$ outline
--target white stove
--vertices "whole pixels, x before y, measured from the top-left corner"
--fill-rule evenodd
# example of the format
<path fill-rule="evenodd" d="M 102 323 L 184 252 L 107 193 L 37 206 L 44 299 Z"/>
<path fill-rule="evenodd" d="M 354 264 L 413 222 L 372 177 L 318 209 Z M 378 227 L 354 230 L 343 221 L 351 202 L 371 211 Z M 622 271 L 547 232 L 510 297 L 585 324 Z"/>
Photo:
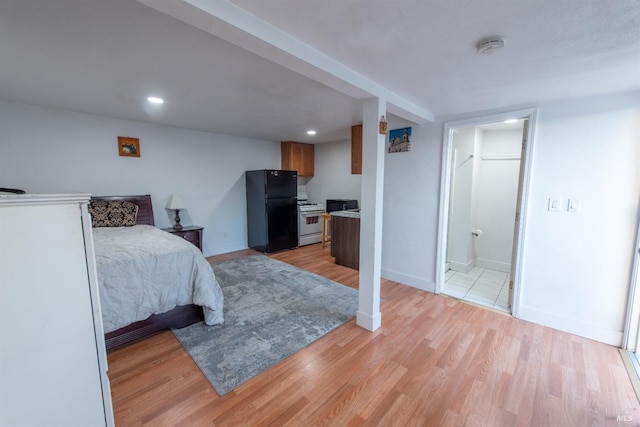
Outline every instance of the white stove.
<path fill-rule="evenodd" d="M 324 205 L 320 204 L 308 203 L 298 203 L 298 208 L 300 212 L 324 212 L 325 210 Z"/>
<path fill-rule="evenodd" d="M 302 246 L 321 242 L 322 238 L 322 215 L 325 210 L 324 205 L 320 204 L 310 203 L 303 199 L 298 201 L 299 224 L 299 246 Z"/>

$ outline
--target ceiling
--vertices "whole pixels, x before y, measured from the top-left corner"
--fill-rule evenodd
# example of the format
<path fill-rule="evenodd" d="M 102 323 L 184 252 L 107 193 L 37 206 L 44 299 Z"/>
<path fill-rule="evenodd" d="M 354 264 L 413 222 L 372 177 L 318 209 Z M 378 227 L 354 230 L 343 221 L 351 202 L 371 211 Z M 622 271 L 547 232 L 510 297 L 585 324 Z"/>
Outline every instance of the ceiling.
<path fill-rule="evenodd" d="M 321 142 L 349 139 L 349 126 L 361 122 L 361 99 L 382 94 L 401 107 L 388 116 L 390 127 L 401 126 L 418 116 L 423 121 L 441 116 L 537 104 L 555 100 L 640 90 L 640 10 L 637 0 L 539 0 L 527 2 L 523 0 L 321 0 L 139 0 L 0 0 L 0 99 L 251 138 Z M 505 38 L 505 48 L 489 56 L 476 55 L 475 46 L 480 39 L 496 34 Z M 153 108 L 144 101 L 149 94 L 164 97 L 165 105 Z M 310 127 L 318 131 L 314 138 L 305 134 Z"/>

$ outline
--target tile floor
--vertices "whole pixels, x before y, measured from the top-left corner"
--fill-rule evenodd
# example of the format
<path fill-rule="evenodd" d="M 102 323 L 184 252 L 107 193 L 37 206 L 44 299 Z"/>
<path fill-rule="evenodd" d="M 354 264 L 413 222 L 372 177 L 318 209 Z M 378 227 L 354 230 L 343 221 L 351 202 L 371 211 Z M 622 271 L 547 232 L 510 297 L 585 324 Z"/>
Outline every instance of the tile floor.
<path fill-rule="evenodd" d="M 445 273 L 445 284 L 443 293 L 450 296 L 503 311 L 510 312 L 508 305 L 508 281 L 509 273 L 482 268 L 475 267 L 467 274 L 450 270 Z"/>

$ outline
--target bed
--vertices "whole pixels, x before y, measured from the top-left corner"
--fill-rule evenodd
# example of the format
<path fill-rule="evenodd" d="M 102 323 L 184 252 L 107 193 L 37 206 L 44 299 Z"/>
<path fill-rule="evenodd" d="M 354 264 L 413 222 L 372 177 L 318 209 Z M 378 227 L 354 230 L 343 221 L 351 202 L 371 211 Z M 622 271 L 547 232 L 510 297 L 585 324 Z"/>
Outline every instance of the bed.
<path fill-rule="evenodd" d="M 203 320 L 208 324 L 218 324 L 223 322 L 223 295 L 210 266 L 197 247 L 185 240 L 154 227 L 154 220 L 150 195 L 137 196 L 107 196 L 93 197 L 90 209 L 94 223 L 93 234 L 106 345 L 107 349 L 111 350 L 165 329 L 183 327 Z M 137 213 L 125 220 L 130 221 L 127 227 L 105 226 L 99 221 L 101 216 L 96 207 L 101 203 L 106 206 L 105 201 L 111 206 L 120 202 L 130 202 L 137 206 Z"/>

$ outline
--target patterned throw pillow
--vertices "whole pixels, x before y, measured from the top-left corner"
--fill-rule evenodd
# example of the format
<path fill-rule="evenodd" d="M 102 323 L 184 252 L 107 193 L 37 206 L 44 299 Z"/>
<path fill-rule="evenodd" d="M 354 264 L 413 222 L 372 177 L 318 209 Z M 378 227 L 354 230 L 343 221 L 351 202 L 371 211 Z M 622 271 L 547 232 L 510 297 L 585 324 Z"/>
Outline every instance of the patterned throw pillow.
<path fill-rule="evenodd" d="M 138 206 L 133 203 L 126 201 L 91 200 L 88 207 L 89 212 L 92 217 L 92 227 L 119 227 L 136 225 Z"/>

